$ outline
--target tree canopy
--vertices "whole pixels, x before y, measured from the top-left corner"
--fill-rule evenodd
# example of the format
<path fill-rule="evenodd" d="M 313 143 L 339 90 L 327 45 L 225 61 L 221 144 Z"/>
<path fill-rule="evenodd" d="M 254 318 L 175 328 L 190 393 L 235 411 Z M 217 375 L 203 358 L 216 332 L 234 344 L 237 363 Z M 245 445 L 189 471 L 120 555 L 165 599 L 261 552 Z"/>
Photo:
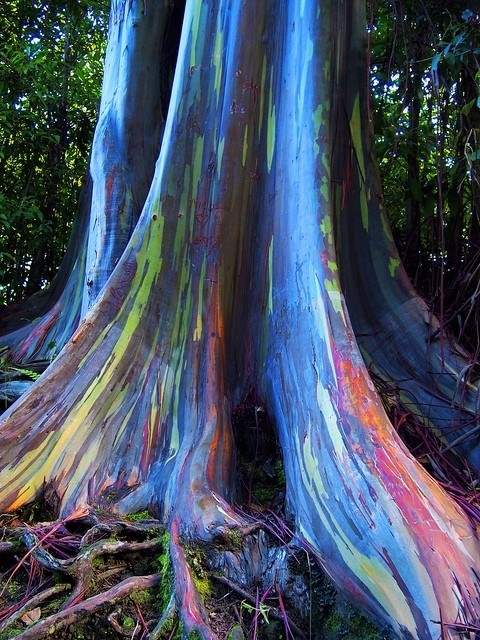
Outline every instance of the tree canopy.
<path fill-rule="evenodd" d="M 480 58 L 480 20 L 476 3 L 458 1 L 442 2 L 395 0 L 391 2 L 373 2 L 370 7 L 371 67 L 372 104 L 377 155 L 381 172 L 386 211 L 393 228 L 396 241 L 409 274 L 451 332 L 475 353 L 479 335 L 478 293 L 480 202 L 479 194 Z"/>

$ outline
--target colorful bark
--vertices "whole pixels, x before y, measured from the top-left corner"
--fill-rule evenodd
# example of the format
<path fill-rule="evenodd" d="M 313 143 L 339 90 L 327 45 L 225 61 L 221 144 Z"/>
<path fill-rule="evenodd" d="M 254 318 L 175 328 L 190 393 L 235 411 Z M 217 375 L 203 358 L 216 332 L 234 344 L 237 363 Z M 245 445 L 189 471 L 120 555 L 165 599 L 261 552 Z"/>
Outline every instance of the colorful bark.
<path fill-rule="evenodd" d="M 234 494 L 234 444 L 230 420 L 231 407 L 251 386 L 257 389 L 276 425 L 285 463 L 289 508 L 296 521 L 297 535 L 308 542 L 335 581 L 374 615 L 391 623 L 399 636 L 430 640 L 441 635 L 436 619 L 454 620 L 479 611 L 476 569 L 480 555 L 477 535 L 467 517 L 408 453 L 388 421 L 358 350 L 340 288 L 333 234 L 332 154 L 339 143 L 333 89 L 344 62 L 338 47 L 362 16 L 360 3 L 308 0 L 280 4 L 274 0 L 189 0 L 186 7 L 175 77 L 163 139 L 148 197 L 130 241 L 99 298 L 67 346 L 31 391 L 7 412 L 0 426 L 0 508 L 12 510 L 35 498 L 45 482 L 59 494 L 63 514 L 83 505 L 109 504 L 122 511 L 135 511 L 153 504 L 170 526 L 178 589 L 187 629 L 198 628 L 205 638 L 214 637 L 204 625 L 180 543 L 186 539 L 211 540 L 225 528 L 243 526 L 230 503 Z M 369 228 L 363 196 L 355 211 Z"/>
<path fill-rule="evenodd" d="M 326 42 L 325 33 L 329 19 L 323 12 L 318 15 L 316 3 L 306 3 L 305 7 L 290 8 L 283 34 L 277 22 L 277 43 L 284 56 L 273 56 L 281 61 L 275 72 L 273 101 L 277 106 L 277 143 L 271 172 L 264 178 L 263 239 L 254 263 L 259 267 L 253 282 L 262 282 L 261 260 L 273 244 L 272 281 L 259 289 L 256 308 L 264 308 L 264 334 L 257 351 L 264 354 L 258 365 L 267 406 L 277 425 L 284 455 L 289 503 L 297 519 L 298 530 L 319 553 L 321 561 L 331 575 L 376 614 L 394 620 L 399 637 L 437 638 L 441 631 L 432 620 L 453 619 L 459 614 L 459 601 L 472 601 L 478 606 L 476 572 L 479 548 L 475 532 L 467 518 L 409 455 L 389 423 L 363 363 L 351 329 L 338 278 L 332 231 L 332 200 L 326 185 L 330 184 L 329 157 L 338 142 L 335 114 L 329 118 L 330 87 L 330 70 L 335 78 L 339 58 L 334 56 L 331 70 L 328 63 L 333 43 Z M 363 25 L 349 3 L 338 3 L 331 9 L 336 43 L 350 37 L 349 24 Z M 362 220 L 361 198 L 356 199 L 356 218 Z M 259 318 L 254 314 L 251 324 L 253 337 Z M 308 84 L 298 70 L 308 75 Z M 272 302 L 267 304 L 267 289 Z"/>
<path fill-rule="evenodd" d="M 109 43 L 105 61 L 105 71 L 100 110 L 92 151 L 88 192 L 64 262 L 56 279 L 48 290 L 34 296 L 19 308 L 11 310 L 0 328 L 0 347 L 8 347 L 10 359 L 19 364 L 50 359 L 58 354 L 78 326 L 79 322 L 96 299 L 126 246 L 144 204 L 150 185 L 161 141 L 164 120 L 162 103 L 169 91 L 169 77 L 175 50 L 167 36 L 167 30 L 175 31 L 174 19 L 181 13 L 182 2 L 166 0 L 154 2 L 114 0 L 111 11 Z"/>
<path fill-rule="evenodd" d="M 88 233 L 88 218 L 91 202 L 91 184 L 88 180 L 80 201 L 79 212 L 64 259 L 54 280 L 48 288 L 35 294 L 22 303 L 7 308 L 3 311 L 0 321 L 0 349 L 8 349 L 8 359 L 16 363 L 26 363 L 36 361 L 48 361 L 54 358 L 72 335 L 79 322 L 85 272 L 85 262 Z"/>
<path fill-rule="evenodd" d="M 343 63 L 335 83 L 338 141 L 335 149 L 333 183 L 335 188 L 337 243 L 342 286 L 355 333 L 367 364 L 383 379 L 398 386 L 404 407 L 434 429 L 444 442 L 448 443 L 478 471 L 480 467 L 480 432 L 478 406 L 479 388 L 468 381 L 471 361 L 466 353 L 445 334 L 438 321 L 414 289 L 401 262 L 382 205 L 380 184 L 372 156 L 368 105 L 367 60 L 367 33 L 360 25 L 365 24 L 363 2 L 355 2 L 360 19 L 353 23 L 344 41 L 338 44 Z M 361 216 L 357 205 L 361 201 Z"/>
<path fill-rule="evenodd" d="M 112 0 L 111 12 L 99 117 L 94 137 L 90 169 L 93 185 L 86 269 L 86 285 L 83 296 L 82 315 L 93 304 L 123 252 L 135 226 L 149 190 L 160 145 L 163 126 L 161 73 L 168 73 L 163 49 L 166 29 L 175 4 L 167 0 L 155 2 Z"/>

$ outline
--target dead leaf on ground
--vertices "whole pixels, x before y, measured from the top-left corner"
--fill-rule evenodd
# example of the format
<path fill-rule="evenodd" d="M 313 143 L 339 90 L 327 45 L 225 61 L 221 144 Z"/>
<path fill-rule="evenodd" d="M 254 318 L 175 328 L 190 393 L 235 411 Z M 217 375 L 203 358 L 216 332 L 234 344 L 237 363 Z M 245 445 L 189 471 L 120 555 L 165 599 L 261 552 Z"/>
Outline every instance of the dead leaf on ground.
<path fill-rule="evenodd" d="M 33 624 L 39 620 L 41 616 L 41 611 L 40 607 L 37 607 L 33 609 L 24 613 L 21 617 L 22 622 L 28 626 L 32 625 Z"/>

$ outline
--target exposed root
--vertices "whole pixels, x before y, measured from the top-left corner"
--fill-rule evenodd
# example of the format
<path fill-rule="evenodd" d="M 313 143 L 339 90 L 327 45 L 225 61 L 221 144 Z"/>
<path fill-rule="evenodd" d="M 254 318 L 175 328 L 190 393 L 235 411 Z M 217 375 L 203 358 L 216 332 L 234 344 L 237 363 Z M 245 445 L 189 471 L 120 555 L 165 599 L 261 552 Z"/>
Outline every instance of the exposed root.
<path fill-rule="evenodd" d="M 177 611 L 186 633 L 194 631 L 205 640 L 226 636 L 218 634 L 219 628 L 238 623 L 244 627 L 243 618 L 251 619 L 250 632 L 257 638 L 259 627 L 265 624 L 267 617 L 280 623 L 284 637 L 301 639 L 307 637 L 287 612 L 282 592 L 289 580 L 289 558 L 296 556 L 288 547 L 293 534 L 275 513 L 255 514 L 236 508 L 236 517 L 241 524 L 232 527 L 221 526 L 211 533 L 211 542 L 206 542 L 202 539 L 193 539 L 179 535 L 177 522 L 172 522 L 170 546 L 174 577 L 176 604 L 171 600 L 152 638 L 163 638 L 166 629 L 171 629 Z M 219 601 L 228 601 L 236 617 L 224 615 L 224 620 L 219 620 L 218 613 L 212 610 L 215 592 Z M 217 591 L 209 581 L 213 577 L 220 587 Z M 236 596 L 241 596 L 241 601 L 233 602 Z M 237 603 L 242 612 L 238 612 Z"/>
<path fill-rule="evenodd" d="M 6 619 L 0 623 L 0 633 L 14 624 L 25 613 L 33 609 L 47 600 L 70 589 L 71 588 L 69 584 L 58 584 L 31 597 L 26 604 L 18 609 Z"/>
<path fill-rule="evenodd" d="M 122 541 L 106 542 L 98 542 L 88 547 L 74 558 L 66 560 L 60 560 L 39 546 L 36 536 L 30 532 L 26 532 L 23 537 L 27 547 L 32 550 L 32 555 L 46 568 L 52 571 L 58 571 L 74 577 L 80 576 L 86 571 L 88 566 L 91 566 L 93 561 L 103 555 L 113 555 L 135 553 L 155 550 L 161 546 L 161 542 L 157 539 L 150 540 L 143 542 L 126 542 Z"/>
<path fill-rule="evenodd" d="M 2 555 L 2 564 L 7 568 L 3 576 L 0 594 L 1 605 L 0 618 L 0 632 L 15 625 L 15 634 L 27 623 L 19 620 L 24 614 L 50 598 L 52 603 L 42 607 L 40 615 L 59 615 L 60 629 L 71 624 L 69 616 L 72 611 L 74 622 L 90 612 L 89 605 L 94 604 L 93 613 L 97 607 L 95 598 L 101 588 L 111 592 L 119 587 L 119 598 L 124 598 L 125 578 L 133 578 L 132 592 L 136 592 L 143 585 L 135 582 L 137 573 L 155 574 L 158 567 L 156 559 L 161 548 L 165 549 L 165 543 L 157 534 L 162 529 L 157 521 L 127 522 L 112 520 L 110 514 L 106 514 L 104 523 L 93 514 L 87 517 L 68 520 L 70 529 L 65 528 L 65 521 L 38 524 L 32 527 L 25 527 L 15 516 L 2 531 L 2 543 L 9 552 Z M 132 633 L 131 626 L 136 618 L 144 637 L 148 629 L 134 595 L 122 604 L 130 637 Z M 36 593 L 51 580 L 49 573 L 63 576 L 71 583 Z M 149 619 L 154 611 L 154 596 L 144 592 L 138 596 L 145 611 L 150 608 Z M 72 589 L 69 599 L 58 598 L 58 593 Z M 84 612 L 80 607 L 88 597 L 88 605 Z M 18 553 L 19 545 L 26 547 L 26 553 Z M 115 539 L 114 535 L 121 535 L 129 539 Z M 44 620 L 31 627 L 37 629 Z M 89 539 L 97 540 L 91 544 L 86 544 Z M 55 630 L 57 617 L 53 617 Z M 121 564 L 117 560 L 118 556 L 122 558 Z"/>
<path fill-rule="evenodd" d="M 94 561 L 102 556 L 151 552 L 161 547 L 161 542 L 157 539 L 142 542 L 106 541 L 99 541 L 86 548 L 75 557 L 67 560 L 60 560 L 41 547 L 36 536 L 27 530 L 23 535 L 23 539 L 26 545 L 31 551 L 34 558 L 49 571 L 62 573 L 75 579 L 75 587 L 71 596 L 64 605 L 65 610 L 80 601 L 89 590 L 94 574 Z"/>
<path fill-rule="evenodd" d="M 186 511 L 187 501 L 169 525 L 170 538 L 159 520 L 148 520 L 148 513 L 138 513 L 123 520 L 109 512 L 90 512 L 80 518 L 69 520 L 66 527 L 60 523 L 45 523 L 31 527 L 9 525 L 8 535 L 2 539 L 27 546 L 28 559 L 20 573 L 32 563 L 42 567 L 44 572 L 65 575 L 74 588 L 69 598 L 42 608 L 41 620 L 25 630 L 22 623 L 17 623 L 15 632 L 22 631 L 20 638 L 41 638 L 51 631 L 60 640 L 73 634 L 62 630 L 80 623 L 80 630 L 87 629 L 86 639 L 95 638 L 95 630 L 99 620 L 104 620 L 102 638 L 127 637 L 145 640 L 167 640 L 191 634 L 204 640 L 224 640 L 235 626 L 241 628 L 245 637 L 249 634 L 260 638 L 268 628 L 269 637 L 304 638 L 302 628 L 307 629 L 308 611 L 297 609 L 297 602 L 303 598 L 305 607 L 309 607 L 308 587 L 299 588 L 295 597 L 288 575 L 291 569 L 297 571 L 296 554 L 289 549 L 295 534 L 279 516 L 281 509 L 266 501 L 261 508 L 252 503 L 243 509 L 216 501 L 215 496 L 208 502 L 209 510 L 192 513 Z M 125 595 L 119 595 L 116 607 L 104 599 L 105 594 L 114 593 L 132 578 L 132 573 L 157 574 L 159 588 L 142 596 L 142 587 L 136 585 Z M 272 481 L 272 494 L 280 488 L 277 474 Z M 27 589 L 27 609 L 33 608 Z M 298 585 L 306 577 L 299 575 Z M 140 599 L 149 597 L 149 605 Z M 147 563 L 137 568 L 139 562 Z"/>
<path fill-rule="evenodd" d="M 100 539 L 111 537 L 118 535 L 128 535 L 130 534 L 134 536 L 157 533 L 162 533 L 165 528 L 158 520 L 151 519 L 140 522 L 129 522 L 122 520 L 115 521 L 111 523 L 97 523 L 84 534 L 81 540 L 81 546 L 85 547 Z"/>
<path fill-rule="evenodd" d="M 123 521 L 110 513 L 94 514 L 64 521 L 25 526 L 15 518 L 3 532 L 3 540 L 16 550 L 4 556 L 7 569 L 3 578 L 3 609 L 0 613 L 0 634 L 6 629 L 21 640 L 48 637 L 69 638 L 77 630 L 86 638 L 96 638 L 98 623 L 102 624 L 102 638 L 136 638 L 140 640 L 168 640 L 181 637 L 195 637 L 204 640 L 224 640 L 235 629 L 246 637 L 262 637 L 268 627 L 269 637 L 304 638 L 310 599 L 298 559 L 299 553 L 293 547 L 293 533 L 277 514 L 266 509 L 230 507 L 234 517 L 207 529 L 204 522 L 195 522 L 204 529 L 201 535 L 186 520 L 172 519 L 168 535 L 159 521 L 143 520 L 143 512 Z M 21 616 L 36 608 L 40 619 L 33 623 Z M 63 576 L 66 584 L 51 586 L 51 575 Z M 19 546 L 27 549 L 19 554 Z"/>
<path fill-rule="evenodd" d="M 175 589 L 177 604 L 185 630 L 189 633 L 195 632 L 204 640 L 218 640 L 218 636 L 213 631 L 207 622 L 208 617 L 195 585 L 192 570 L 186 558 L 185 551 L 180 541 L 178 521 L 174 520 L 171 527 L 171 533 L 170 550 L 172 563 L 174 571 Z"/>
<path fill-rule="evenodd" d="M 135 591 L 141 591 L 153 587 L 159 583 L 160 579 L 158 574 L 146 576 L 136 576 L 128 578 L 124 580 L 110 589 L 50 616 L 39 622 L 16 637 L 20 640 L 37 640 L 48 636 L 53 637 L 63 629 L 75 624 L 85 617 L 93 613 L 106 604 L 113 604 L 121 600 Z"/>

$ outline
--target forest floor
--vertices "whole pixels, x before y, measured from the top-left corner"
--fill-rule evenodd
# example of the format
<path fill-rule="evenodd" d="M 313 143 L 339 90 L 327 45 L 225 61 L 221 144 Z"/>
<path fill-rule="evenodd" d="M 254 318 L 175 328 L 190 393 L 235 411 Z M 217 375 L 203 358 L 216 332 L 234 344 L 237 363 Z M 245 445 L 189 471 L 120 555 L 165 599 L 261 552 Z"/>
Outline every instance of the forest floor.
<path fill-rule="evenodd" d="M 172 590 L 172 573 L 167 535 L 159 522 L 143 512 L 121 520 L 105 512 L 76 519 L 43 521 L 42 505 L 35 503 L 29 511 L 0 516 L 0 640 L 52 637 L 59 640 L 112 640 L 120 638 L 141 639 L 156 638 L 151 632 L 167 607 Z M 379 630 L 345 601 L 322 571 L 311 562 L 305 552 L 292 553 L 292 561 L 301 562 L 309 593 L 308 602 L 302 603 L 303 613 L 291 608 L 292 594 L 277 592 L 273 584 L 270 590 L 253 586 L 246 589 L 217 577 L 208 563 L 209 548 L 190 547 L 186 551 L 197 591 L 201 596 L 212 629 L 222 638 L 230 640 L 285 640 L 302 637 L 317 640 L 388 640 L 388 632 Z M 157 637 L 163 640 L 183 639 L 181 622 L 173 615 L 171 621 Z M 117 598 L 119 586 L 143 576 L 157 576 L 155 584 L 143 588 L 140 583 L 129 592 Z M 34 631 L 44 620 L 43 630 Z"/>

